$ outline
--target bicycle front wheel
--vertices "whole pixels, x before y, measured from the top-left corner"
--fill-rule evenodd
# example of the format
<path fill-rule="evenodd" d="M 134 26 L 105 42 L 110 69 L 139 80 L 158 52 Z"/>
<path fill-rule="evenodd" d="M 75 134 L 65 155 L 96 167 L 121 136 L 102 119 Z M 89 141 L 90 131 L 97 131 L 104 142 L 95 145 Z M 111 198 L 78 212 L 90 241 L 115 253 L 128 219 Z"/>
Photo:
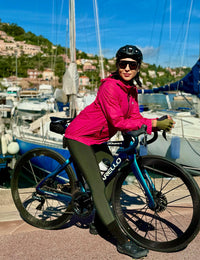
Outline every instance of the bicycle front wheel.
<path fill-rule="evenodd" d="M 66 166 L 64 170 L 54 177 L 50 178 L 44 182 L 42 188 L 45 192 L 45 194 L 39 194 L 35 187 L 50 173 L 54 171 L 67 160 L 56 152 L 52 150 L 44 148 L 38 148 L 29 151 L 22 156 L 17 162 L 14 171 L 11 182 L 11 189 L 14 202 L 22 218 L 28 223 L 36 227 L 47 229 L 55 229 L 60 227 L 70 220 L 74 213 L 71 207 L 71 195 L 76 188 L 76 177 L 70 165 Z M 63 199 L 56 199 L 49 194 L 58 194 L 63 195 Z M 67 201 L 65 195 L 67 195 L 68 199 Z"/>
<path fill-rule="evenodd" d="M 163 252 L 172 252 L 184 249 L 195 237 L 199 231 L 200 227 L 200 194 L 198 185 L 190 175 L 182 169 L 179 165 L 159 156 L 144 156 L 139 159 L 138 164 L 143 173 L 147 173 L 155 187 L 156 191 L 152 192 L 153 197 L 156 204 L 155 208 L 149 208 L 149 200 L 139 182 L 130 171 L 120 173 L 115 182 L 112 199 L 114 212 L 118 222 L 128 237 L 134 240 L 142 246 L 152 250 Z"/>

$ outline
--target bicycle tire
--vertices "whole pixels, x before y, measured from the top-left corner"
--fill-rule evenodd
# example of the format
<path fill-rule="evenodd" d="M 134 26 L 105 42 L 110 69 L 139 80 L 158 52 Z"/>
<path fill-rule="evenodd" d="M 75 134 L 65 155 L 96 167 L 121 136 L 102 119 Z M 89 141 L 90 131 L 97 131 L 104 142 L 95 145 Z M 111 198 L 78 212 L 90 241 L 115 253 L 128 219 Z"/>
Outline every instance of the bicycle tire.
<path fill-rule="evenodd" d="M 148 205 L 148 200 L 143 189 L 131 172 L 127 169 L 119 173 L 114 184 L 112 197 L 112 201 L 114 213 L 119 224 L 128 237 L 140 245 L 151 250 L 162 252 L 175 252 L 184 249 L 195 237 L 198 233 L 200 228 L 200 194 L 198 185 L 192 177 L 181 167 L 177 164 L 160 156 L 147 155 L 139 158 L 138 163 L 140 169 L 147 170 L 158 192 L 155 194 L 159 206 L 155 209 L 150 209 Z"/>
<path fill-rule="evenodd" d="M 13 174 L 11 182 L 11 189 L 13 200 L 23 220 L 36 227 L 44 229 L 55 229 L 59 228 L 68 222 L 74 214 L 71 204 L 71 199 L 68 201 L 59 201 L 51 198 L 51 196 L 38 194 L 35 188 L 38 183 L 49 173 L 54 169 L 67 160 L 56 151 L 44 148 L 36 148 L 25 153 L 17 162 Z M 66 191 L 69 195 L 74 192 L 76 188 L 76 179 L 75 174 L 71 166 L 69 164 L 55 179 L 49 179 L 45 183 L 43 189 L 50 191 L 66 194 Z"/>

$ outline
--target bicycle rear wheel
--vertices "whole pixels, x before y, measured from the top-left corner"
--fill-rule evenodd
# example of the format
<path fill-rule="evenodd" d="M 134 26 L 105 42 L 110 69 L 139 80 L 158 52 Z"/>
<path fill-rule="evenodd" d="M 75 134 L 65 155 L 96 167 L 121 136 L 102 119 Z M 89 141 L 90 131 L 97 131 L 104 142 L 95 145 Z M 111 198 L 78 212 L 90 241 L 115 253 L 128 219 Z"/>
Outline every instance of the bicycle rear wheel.
<path fill-rule="evenodd" d="M 182 169 L 179 165 L 159 156 L 145 156 L 139 158 L 138 165 L 142 171 L 147 171 L 156 189 L 153 195 L 157 205 L 155 209 L 148 208 L 148 199 L 141 185 L 130 171 L 120 173 L 114 184 L 113 194 L 112 199 L 114 212 L 118 222 L 128 237 L 134 240 L 142 246 L 152 250 L 163 252 L 173 252 L 183 249 L 192 241 L 199 231 L 200 227 L 200 194 L 198 185 L 190 175 Z"/>
<path fill-rule="evenodd" d="M 76 188 L 76 177 L 70 165 L 66 166 L 65 169 L 54 178 L 50 178 L 43 184 L 42 189 L 48 192 L 44 195 L 40 194 L 36 191 L 36 187 L 43 179 L 48 174 L 52 172 L 65 162 L 66 159 L 56 152 L 52 150 L 44 148 L 38 148 L 29 151 L 22 156 L 17 162 L 14 171 L 11 182 L 11 189 L 14 202 L 22 218 L 28 223 L 36 227 L 47 229 L 55 229 L 60 227 L 70 220 L 74 213 L 71 206 L 71 194 Z M 68 201 L 66 197 L 61 200 L 55 199 L 47 193 L 52 192 L 55 194 L 68 195 Z"/>

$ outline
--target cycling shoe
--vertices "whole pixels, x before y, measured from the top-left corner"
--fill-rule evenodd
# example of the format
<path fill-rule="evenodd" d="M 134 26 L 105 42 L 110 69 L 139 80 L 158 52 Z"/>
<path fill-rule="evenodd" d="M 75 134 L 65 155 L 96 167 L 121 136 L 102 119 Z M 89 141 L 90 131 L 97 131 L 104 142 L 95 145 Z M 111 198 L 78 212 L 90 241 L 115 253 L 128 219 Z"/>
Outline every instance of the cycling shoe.
<path fill-rule="evenodd" d="M 137 259 L 147 256 L 147 255 L 149 251 L 150 250 L 141 247 L 136 244 L 132 241 L 128 241 L 122 244 L 117 244 L 117 248 L 118 252 L 129 256 L 134 258 Z"/>

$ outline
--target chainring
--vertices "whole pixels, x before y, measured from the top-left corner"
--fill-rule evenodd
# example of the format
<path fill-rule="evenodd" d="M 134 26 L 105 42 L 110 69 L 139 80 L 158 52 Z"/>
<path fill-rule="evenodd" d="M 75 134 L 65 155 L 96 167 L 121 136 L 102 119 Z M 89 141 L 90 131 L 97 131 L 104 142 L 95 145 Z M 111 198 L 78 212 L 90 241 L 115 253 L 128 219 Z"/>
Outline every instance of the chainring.
<path fill-rule="evenodd" d="M 75 213 L 77 215 L 81 217 L 87 217 L 92 213 L 94 206 L 93 202 L 89 193 L 78 191 L 76 191 L 72 196 L 72 206 Z"/>

